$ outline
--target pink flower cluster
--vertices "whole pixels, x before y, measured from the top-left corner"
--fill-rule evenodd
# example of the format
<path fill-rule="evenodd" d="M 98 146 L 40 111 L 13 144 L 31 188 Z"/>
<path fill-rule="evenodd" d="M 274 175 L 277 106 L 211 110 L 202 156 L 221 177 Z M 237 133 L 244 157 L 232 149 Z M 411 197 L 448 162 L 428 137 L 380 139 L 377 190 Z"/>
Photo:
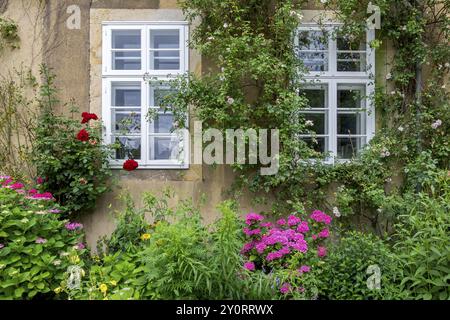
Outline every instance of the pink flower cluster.
<path fill-rule="evenodd" d="M 14 181 L 10 176 L 0 176 L 0 185 L 3 187 L 11 189 L 16 191 L 17 193 L 27 195 L 25 199 L 42 200 L 54 200 L 54 199 L 53 195 L 49 192 L 40 193 L 35 189 L 31 189 L 27 191 L 25 190 L 25 186 L 23 183 Z M 43 178 L 37 178 L 38 184 L 40 184 L 43 182 Z"/>
<path fill-rule="evenodd" d="M 329 216 L 323 212 L 319 210 L 314 210 L 310 216 L 311 219 L 317 222 L 322 222 L 328 225 L 330 224 L 332 220 L 331 216 Z"/>
<path fill-rule="evenodd" d="M 318 249 L 313 255 L 320 258 L 326 256 L 326 248 L 319 245 L 321 240 L 330 237 L 330 232 L 328 226 L 332 220 L 330 216 L 319 210 L 314 210 L 310 216 L 305 219 L 293 214 L 285 219 L 279 219 L 275 224 L 265 221 L 263 216 L 255 213 L 249 213 L 244 220 L 246 225 L 243 229 L 244 234 L 249 238 L 241 250 L 241 254 L 247 257 L 253 256 L 252 262 L 246 262 L 243 267 L 250 271 L 256 270 L 256 266 L 266 266 L 273 267 L 275 262 L 282 266 L 288 261 L 284 259 L 290 257 L 295 253 L 299 253 L 309 256 L 308 250 L 311 245 Z M 311 267 L 306 265 L 301 265 L 297 271 L 301 274 L 309 272 Z M 313 232 L 314 230 L 316 234 L 309 234 Z"/>
<path fill-rule="evenodd" d="M 80 223 L 76 222 L 70 222 L 65 225 L 65 228 L 70 231 L 73 231 L 78 229 L 82 229 L 83 227 L 84 226 Z"/>

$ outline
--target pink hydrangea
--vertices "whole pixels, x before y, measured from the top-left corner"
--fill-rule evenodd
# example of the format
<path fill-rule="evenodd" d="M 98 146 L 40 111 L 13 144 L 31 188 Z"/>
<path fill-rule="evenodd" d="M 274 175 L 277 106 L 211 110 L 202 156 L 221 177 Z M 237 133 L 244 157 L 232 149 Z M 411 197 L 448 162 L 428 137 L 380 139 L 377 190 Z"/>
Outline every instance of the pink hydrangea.
<path fill-rule="evenodd" d="M 8 188 L 15 190 L 24 188 L 24 184 L 17 182 L 15 183 L 14 183 L 8 186 Z"/>
<path fill-rule="evenodd" d="M 328 238 L 330 234 L 329 231 L 329 230 L 330 229 L 327 228 L 323 229 L 323 230 L 319 232 L 318 237 L 323 238 Z"/>
<path fill-rule="evenodd" d="M 325 247 L 319 246 L 317 249 L 317 256 L 320 257 L 325 257 L 327 255 L 327 251 Z"/>
<path fill-rule="evenodd" d="M 277 222 L 278 225 L 282 225 L 281 226 L 286 224 L 286 220 L 284 219 L 279 219 Z"/>
<path fill-rule="evenodd" d="M 325 213 L 319 210 L 315 210 L 310 216 L 311 219 L 317 222 L 322 222 L 328 225 L 329 224 L 330 224 L 332 220 L 331 216 L 326 215 Z"/>
<path fill-rule="evenodd" d="M 306 221 L 302 221 L 297 227 L 297 232 L 305 233 L 309 231 L 309 226 L 307 222 Z"/>
<path fill-rule="evenodd" d="M 261 233 L 261 230 L 260 229 L 256 229 L 252 230 L 248 228 L 244 228 L 243 230 L 246 235 L 248 236 L 257 235 Z"/>
<path fill-rule="evenodd" d="M 298 225 L 301 221 L 301 219 L 293 215 L 290 215 L 287 222 L 289 226 L 293 226 Z"/>
<path fill-rule="evenodd" d="M 82 229 L 83 227 L 84 226 L 80 223 L 76 222 L 70 222 L 72 223 L 67 223 L 65 226 L 66 229 L 70 231 L 73 231 L 78 229 Z"/>
<path fill-rule="evenodd" d="M 260 221 L 264 219 L 263 216 L 260 215 L 255 213 L 248 213 L 246 217 L 246 224 L 249 225 L 253 224 L 255 222 Z"/>
<path fill-rule="evenodd" d="M 35 189 L 32 189 L 28 191 L 28 194 L 33 195 L 37 194 L 39 192 Z"/>
<path fill-rule="evenodd" d="M 261 223 L 260 226 L 262 227 L 271 228 L 272 227 L 272 223 L 270 222 L 263 222 L 265 223 Z"/>
<path fill-rule="evenodd" d="M 254 242 L 248 242 L 250 243 L 245 243 L 242 249 L 241 248 L 241 253 L 245 253 L 249 251 L 254 248 L 255 244 Z"/>
<path fill-rule="evenodd" d="M 255 264 L 252 262 L 245 262 L 244 264 L 244 268 L 249 271 L 254 271 L 255 269 Z"/>

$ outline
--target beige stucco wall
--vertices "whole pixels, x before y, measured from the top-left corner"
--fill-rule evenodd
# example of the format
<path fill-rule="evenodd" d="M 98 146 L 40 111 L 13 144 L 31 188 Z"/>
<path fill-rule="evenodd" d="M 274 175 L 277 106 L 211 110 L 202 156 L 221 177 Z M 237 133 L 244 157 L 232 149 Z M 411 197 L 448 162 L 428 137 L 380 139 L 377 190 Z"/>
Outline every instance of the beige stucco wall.
<path fill-rule="evenodd" d="M 21 40 L 21 48 L 12 52 L 6 52 L 0 60 L 0 75 L 23 63 L 26 66 L 31 66 L 34 74 L 38 75 L 38 67 L 40 63 L 45 63 L 51 67 L 56 75 L 56 84 L 60 90 L 59 94 L 62 101 L 73 99 L 82 111 L 91 111 L 101 115 L 101 85 L 102 41 L 101 22 L 116 20 L 184 21 L 183 13 L 177 7 L 177 0 L 53 0 L 46 1 L 27 0 L 9 0 L 4 15 L 12 18 L 18 23 Z M 202 198 L 206 199 L 201 209 L 205 222 L 209 223 L 219 216 L 216 207 L 219 202 L 228 198 L 228 191 L 233 181 L 233 174 L 229 167 L 221 166 L 191 165 L 188 170 L 138 170 L 130 173 L 115 169 L 114 176 L 118 182 L 112 192 L 102 197 L 93 212 L 85 213 L 80 218 L 85 225 L 88 243 L 93 247 L 100 236 L 111 234 L 114 229 L 113 211 L 120 209 L 121 204 L 117 197 L 127 189 L 139 206 L 141 202 L 141 194 L 146 191 L 158 194 L 166 187 L 170 187 L 176 195 L 172 203 L 182 199 L 189 199 L 198 204 Z M 376 53 L 377 69 L 377 83 L 384 83 L 385 74 L 389 71 L 385 65 L 389 60 L 392 51 L 389 44 L 384 44 Z M 75 4 L 81 8 L 81 22 L 80 29 L 71 30 L 67 28 L 66 21 L 69 15 L 66 11 L 67 7 Z M 190 71 L 200 75 L 208 66 L 196 51 L 190 49 L 189 58 Z M 265 206 L 253 204 L 254 195 L 244 193 L 240 200 L 241 212 L 267 210 Z M 324 13 L 317 10 L 303 11 L 304 22 L 313 21 Z M 60 111 L 66 113 L 67 109 L 61 103 Z"/>

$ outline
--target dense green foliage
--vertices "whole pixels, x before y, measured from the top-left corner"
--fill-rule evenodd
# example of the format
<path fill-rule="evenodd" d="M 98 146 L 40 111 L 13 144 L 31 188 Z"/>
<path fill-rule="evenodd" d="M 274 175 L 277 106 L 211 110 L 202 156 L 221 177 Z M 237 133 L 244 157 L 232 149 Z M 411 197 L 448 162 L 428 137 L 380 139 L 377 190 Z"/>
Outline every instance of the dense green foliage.
<path fill-rule="evenodd" d="M 60 219 L 57 205 L 54 200 L 35 198 L 19 191 L 25 189 L 13 189 L 6 184 L 2 185 L 7 179 L 0 178 L 0 299 L 28 299 L 36 297 L 43 298 L 53 298 L 53 291 L 65 277 L 65 273 L 69 265 L 82 264 L 78 256 L 85 251 L 79 244 L 83 239 L 83 235 L 78 230 L 69 230 L 64 226 L 68 221 Z"/>
<path fill-rule="evenodd" d="M 401 290 L 396 290 L 399 282 L 399 272 L 396 257 L 388 245 L 373 235 L 356 232 L 351 232 L 342 235 L 342 239 L 330 249 L 330 253 L 326 260 L 320 279 L 322 282 L 320 293 L 328 299 L 360 300 L 373 299 L 393 299 L 406 298 L 398 296 Z M 380 272 L 380 289 L 369 288 L 367 284 L 367 279 L 372 275 L 367 273 L 369 266 L 375 266 L 379 268 Z"/>

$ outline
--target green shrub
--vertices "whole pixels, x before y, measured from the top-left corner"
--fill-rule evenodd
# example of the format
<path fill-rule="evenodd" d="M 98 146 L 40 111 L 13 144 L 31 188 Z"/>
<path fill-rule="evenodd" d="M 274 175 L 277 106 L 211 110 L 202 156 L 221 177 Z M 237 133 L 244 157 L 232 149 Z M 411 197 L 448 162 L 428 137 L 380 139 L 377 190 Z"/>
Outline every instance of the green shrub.
<path fill-rule="evenodd" d="M 319 295 L 323 298 L 335 300 L 335 299 L 354 300 L 381 299 L 389 299 L 398 298 L 399 293 L 395 289 L 398 273 L 396 265 L 396 259 L 393 253 L 385 243 L 374 235 L 357 232 L 348 232 L 330 249 L 330 253 L 326 259 L 321 272 L 316 274 L 319 278 L 321 283 Z M 369 278 L 373 275 L 368 267 L 373 265 L 379 267 L 381 276 L 380 281 L 380 289 L 370 289 L 367 282 Z"/>
<path fill-rule="evenodd" d="M 422 193 L 409 200 L 409 205 L 405 204 L 406 214 L 400 216 L 400 221 L 396 226 L 396 241 L 395 248 L 402 267 L 402 277 L 401 288 L 415 299 L 437 299 L 446 300 L 450 298 L 450 215 L 450 195 L 447 175 L 446 180 L 446 186 L 441 189 L 447 191 L 434 199 Z"/>
<path fill-rule="evenodd" d="M 53 291 L 65 277 L 65 273 L 69 265 L 82 265 L 79 255 L 84 252 L 84 246 L 81 242 L 82 238 L 80 231 L 81 225 L 68 225 L 66 220 L 60 220 L 57 207 L 49 194 L 37 194 L 33 190 L 25 191 L 24 186 L 5 177 L 0 177 L 0 299 L 29 299 L 34 297 L 49 298 L 53 296 Z"/>

